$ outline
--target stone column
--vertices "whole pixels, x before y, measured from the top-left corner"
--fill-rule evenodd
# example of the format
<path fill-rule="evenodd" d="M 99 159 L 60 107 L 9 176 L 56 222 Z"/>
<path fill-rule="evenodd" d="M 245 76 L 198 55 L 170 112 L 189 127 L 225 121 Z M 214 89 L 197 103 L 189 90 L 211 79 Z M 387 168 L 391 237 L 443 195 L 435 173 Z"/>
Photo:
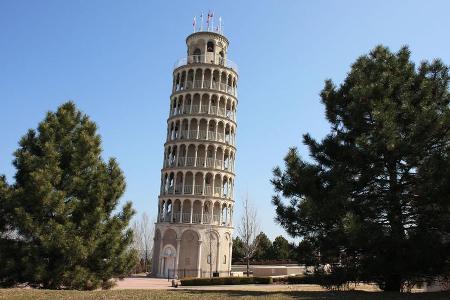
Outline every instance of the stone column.
<path fill-rule="evenodd" d="M 180 148 L 181 145 L 178 145 L 177 148 L 176 158 L 175 161 L 175 166 L 178 166 L 179 162 L 178 164 L 179 160 Z M 181 125 L 180 128 L 180 135 L 181 133 L 182 129 L 181 131 Z"/>
<path fill-rule="evenodd" d="M 184 191 L 185 185 L 186 175 L 187 174 L 183 173 L 183 178 L 182 185 L 181 194 L 182 194 L 186 193 Z"/>
<path fill-rule="evenodd" d="M 199 137 L 200 122 L 200 119 L 197 123 L 197 128 L 196 139 L 200 138 Z M 201 103 L 200 101 L 200 105 L 201 107 Z"/>
<path fill-rule="evenodd" d="M 184 109 L 184 105 L 186 100 L 186 97 L 183 97 L 181 108 L 181 114 L 184 114 L 185 113 Z"/>
<path fill-rule="evenodd" d="M 211 69 L 211 78 L 210 82 L 209 89 L 212 89 L 213 80 L 214 76 L 213 78 L 214 74 L 214 69 Z"/>
<path fill-rule="evenodd" d="M 196 82 L 195 84 L 196 80 L 195 82 L 196 76 L 196 70 L 198 69 L 193 69 L 193 76 L 192 87 L 193 89 L 196 88 Z"/>
<path fill-rule="evenodd" d="M 229 249 L 228 264 L 228 271 L 232 272 L 231 271 L 231 267 L 232 253 L 232 242 L 233 244 L 232 239 L 229 243 Z"/>
<path fill-rule="evenodd" d="M 203 202 L 202 201 L 201 210 L 201 215 L 200 224 L 203 224 L 203 217 L 204 207 L 205 203 Z"/>
<path fill-rule="evenodd" d="M 202 69 L 201 84 L 201 88 L 204 88 L 204 76 L 205 70 Z"/>
<path fill-rule="evenodd" d="M 201 263 L 202 257 L 201 250 L 202 240 L 199 240 L 198 243 L 198 252 L 197 269 L 197 277 L 201 277 Z"/>
<path fill-rule="evenodd" d="M 178 267 L 179 261 L 180 245 L 181 239 L 176 239 L 177 244 L 176 253 L 176 257 L 174 269 L 175 269 L 174 275 L 177 275 L 178 278 Z"/>
<path fill-rule="evenodd" d="M 181 201 L 180 199 L 181 203 L 180 204 L 180 210 L 179 223 L 182 223 L 183 210 L 183 206 L 184 200 Z M 183 182 L 184 184 L 184 181 Z"/>
<path fill-rule="evenodd" d="M 163 244 L 163 235 L 161 235 L 160 245 L 159 254 L 159 262 L 158 271 L 158 275 L 161 275 L 162 273 L 162 260 L 163 256 L 162 258 L 163 252 L 162 254 Z"/>
<path fill-rule="evenodd" d="M 208 94 L 208 114 L 212 113 L 210 112 L 211 100 L 212 98 L 211 94 Z"/>
<path fill-rule="evenodd" d="M 206 180 L 206 176 L 207 175 L 203 174 L 202 190 L 202 195 L 203 195 L 207 194 L 205 192 L 206 186 L 206 182 L 205 178 Z"/>
<path fill-rule="evenodd" d="M 194 192 L 195 188 L 196 181 L 195 177 L 196 177 L 194 172 L 193 177 L 193 184 L 191 194 L 193 195 L 195 191 Z"/>
<path fill-rule="evenodd" d="M 220 249 L 220 244 L 221 244 L 219 240 L 217 243 L 217 245 L 216 266 L 216 271 L 219 272 L 220 270 L 220 262 L 221 258 Z"/>
<path fill-rule="evenodd" d="M 214 150 L 213 164 L 213 168 L 216 168 L 217 151 L 217 147 L 215 147 Z M 216 127 L 217 129 L 217 125 L 216 123 Z"/>
<path fill-rule="evenodd" d="M 198 147 L 196 144 L 195 148 L 194 161 L 194 167 L 198 166 L 197 165 L 197 157 Z"/>

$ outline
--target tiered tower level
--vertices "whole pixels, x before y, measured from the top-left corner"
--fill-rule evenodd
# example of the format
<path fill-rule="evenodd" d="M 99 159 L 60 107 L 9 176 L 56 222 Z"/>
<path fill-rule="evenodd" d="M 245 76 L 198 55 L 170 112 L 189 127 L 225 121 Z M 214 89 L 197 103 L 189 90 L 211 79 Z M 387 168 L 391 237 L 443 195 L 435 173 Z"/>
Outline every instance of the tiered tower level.
<path fill-rule="evenodd" d="M 160 277 L 196 277 L 208 277 L 216 272 L 221 276 L 229 275 L 231 269 L 234 193 L 236 144 L 235 143 L 236 129 L 237 87 L 238 75 L 236 65 L 227 59 L 229 40 L 223 35 L 216 32 L 203 31 L 191 34 L 186 38 L 187 56 L 176 62 L 173 73 L 173 86 L 167 123 L 167 138 L 164 147 L 164 160 L 161 175 L 161 188 L 158 200 L 158 216 L 155 231 L 153 258 L 153 274 Z"/>

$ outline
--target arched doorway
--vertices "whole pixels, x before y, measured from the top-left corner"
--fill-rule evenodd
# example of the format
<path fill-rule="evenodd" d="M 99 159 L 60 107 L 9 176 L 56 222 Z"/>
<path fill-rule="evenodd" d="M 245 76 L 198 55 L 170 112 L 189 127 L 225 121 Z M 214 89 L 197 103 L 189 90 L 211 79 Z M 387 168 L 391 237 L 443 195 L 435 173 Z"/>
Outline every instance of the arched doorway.
<path fill-rule="evenodd" d="M 175 248 L 171 245 L 168 245 L 164 247 L 162 255 L 162 273 L 163 277 L 172 277 L 174 274 L 176 256 L 176 252 Z"/>
<path fill-rule="evenodd" d="M 187 229 L 182 233 L 181 237 L 179 258 L 178 269 L 178 274 L 179 278 L 188 277 L 197 277 L 199 273 L 198 267 L 199 267 L 199 233 L 193 230 Z"/>

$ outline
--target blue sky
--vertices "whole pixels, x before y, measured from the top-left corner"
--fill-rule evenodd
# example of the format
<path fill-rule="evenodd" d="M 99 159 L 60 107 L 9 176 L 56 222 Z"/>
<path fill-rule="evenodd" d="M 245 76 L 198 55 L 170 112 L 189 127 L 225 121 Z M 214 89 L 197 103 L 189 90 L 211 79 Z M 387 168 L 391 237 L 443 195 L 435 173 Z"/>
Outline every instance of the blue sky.
<path fill-rule="evenodd" d="M 0 170 L 12 183 L 14 171 L 11 163 L 19 138 L 30 128 L 35 128 L 46 112 L 71 99 L 98 124 L 103 143 L 104 157 L 116 156 L 127 178 L 127 189 L 122 201 L 132 200 L 137 211 L 156 215 L 165 134 L 171 88 L 173 63 L 185 54 L 185 37 L 192 32 L 192 17 L 210 9 L 222 16 L 225 33 L 230 41 L 229 58 L 238 63 L 240 72 L 237 140 L 235 225 L 240 219 L 240 201 L 247 192 L 257 207 L 262 230 L 272 238 L 285 232 L 273 222 L 274 208 L 270 203 L 273 191 L 270 181 L 272 168 L 280 164 L 289 147 L 297 145 L 303 157 L 309 156 L 301 141 L 302 134 L 308 132 L 320 140 L 330 128 L 325 120 L 319 94 L 325 79 L 330 78 L 339 83 L 344 79 L 352 62 L 378 44 L 383 44 L 396 51 L 403 45 L 409 45 L 416 63 L 424 59 L 442 58 L 448 65 L 450 61 L 449 17 L 450 3 L 446 1 L 197 1 L 11 1 L 1 0 L 0 8 Z"/>

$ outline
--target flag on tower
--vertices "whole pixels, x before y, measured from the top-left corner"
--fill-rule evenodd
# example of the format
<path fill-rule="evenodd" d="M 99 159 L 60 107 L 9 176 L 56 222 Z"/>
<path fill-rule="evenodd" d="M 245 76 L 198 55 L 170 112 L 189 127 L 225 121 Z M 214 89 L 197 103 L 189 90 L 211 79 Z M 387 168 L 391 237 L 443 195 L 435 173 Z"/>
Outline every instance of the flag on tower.
<path fill-rule="evenodd" d="M 200 31 L 203 31 L 203 12 L 201 12 L 200 19 L 200 23 L 201 21 L 200 26 Z"/>

